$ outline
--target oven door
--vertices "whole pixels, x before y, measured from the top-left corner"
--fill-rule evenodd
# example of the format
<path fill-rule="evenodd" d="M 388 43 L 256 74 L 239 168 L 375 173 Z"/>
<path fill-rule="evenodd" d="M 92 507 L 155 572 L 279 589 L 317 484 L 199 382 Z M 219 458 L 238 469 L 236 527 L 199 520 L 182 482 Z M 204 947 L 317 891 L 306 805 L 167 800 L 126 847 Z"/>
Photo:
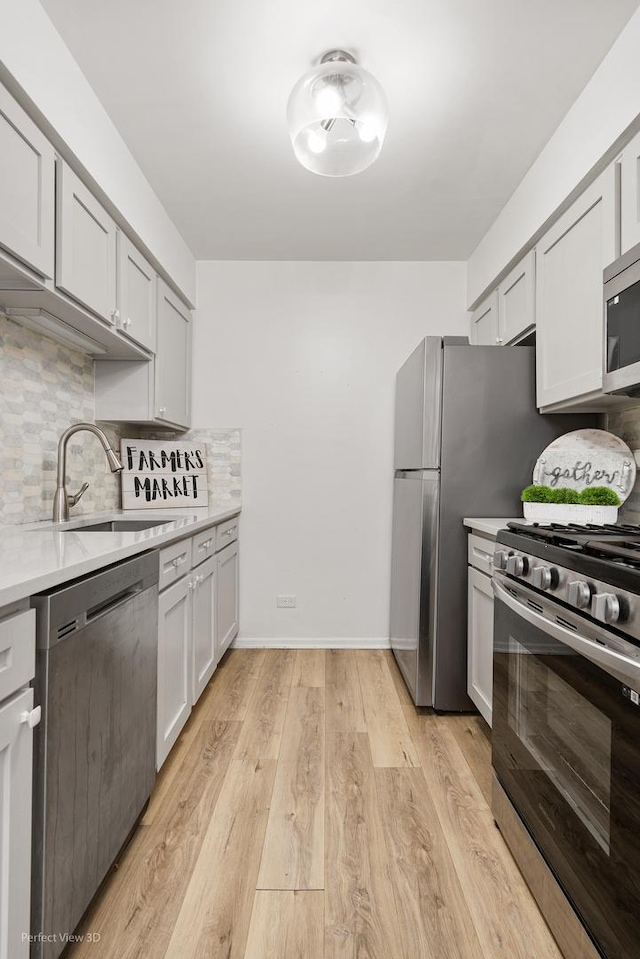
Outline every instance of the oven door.
<path fill-rule="evenodd" d="M 640 936 L 640 705 L 640 652 L 624 640 L 539 593 L 502 577 L 494 578 L 495 608 L 493 737 L 493 765 L 500 782 L 596 944 L 607 959 L 629 959 L 638 955 Z"/>

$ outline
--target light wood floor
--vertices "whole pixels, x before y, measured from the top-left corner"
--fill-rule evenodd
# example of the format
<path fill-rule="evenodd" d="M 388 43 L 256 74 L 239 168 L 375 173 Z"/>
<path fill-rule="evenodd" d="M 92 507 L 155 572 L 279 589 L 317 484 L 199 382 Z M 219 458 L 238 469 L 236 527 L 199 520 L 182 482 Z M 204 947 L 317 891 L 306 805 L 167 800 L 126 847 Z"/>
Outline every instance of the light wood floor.
<path fill-rule="evenodd" d="M 494 823 L 489 809 L 490 749 L 486 725 L 478 716 L 439 716 L 415 711 L 389 651 L 231 650 L 220 665 L 163 768 L 143 822 L 78 932 L 95 936 L 70 950 L 71 959 L 397 959 L 559 959 L 560 954 Z"/>

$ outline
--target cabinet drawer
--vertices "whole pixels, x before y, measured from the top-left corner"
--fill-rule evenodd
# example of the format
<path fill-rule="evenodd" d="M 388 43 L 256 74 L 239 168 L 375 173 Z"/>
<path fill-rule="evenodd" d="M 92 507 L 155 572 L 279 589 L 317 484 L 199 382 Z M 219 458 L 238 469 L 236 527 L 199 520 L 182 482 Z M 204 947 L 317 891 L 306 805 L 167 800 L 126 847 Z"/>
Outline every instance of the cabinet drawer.
<path fill-rule="evenodd" d="M 204 561 L 216 551 L 216 527 L 210 527 L 193 536 L 192 541 L 192 566 L 197 566 Z"/>
<path fill-rule="evenodd" d="M 30 681 L 35 674 L 35 610 L 29 609 L 0 620 L 0 701 Z"/>
<path fill-rule="evenodd" d="M 215 530 L 216 534 L 216 542 L 215 551 L 218 552 L 230 544 L 238 539 L 238 516 L 217 526 Z"/>
<path fill-rule="evenodd" d="M 472 566 L 486 574 L 491 575 L 493 568 L 493 559 L 495 547 L 495 541 L 481 537 L 475 534 L 469 534 L 468 539 L 468 563 Z"/>
<path fill-rule="evenodd" d="M 163 589 L 180 578 L 191 569 L 192 561 L 192 545 L 190 539 L 184 539 L 160 551 L 159 591 Z"/>

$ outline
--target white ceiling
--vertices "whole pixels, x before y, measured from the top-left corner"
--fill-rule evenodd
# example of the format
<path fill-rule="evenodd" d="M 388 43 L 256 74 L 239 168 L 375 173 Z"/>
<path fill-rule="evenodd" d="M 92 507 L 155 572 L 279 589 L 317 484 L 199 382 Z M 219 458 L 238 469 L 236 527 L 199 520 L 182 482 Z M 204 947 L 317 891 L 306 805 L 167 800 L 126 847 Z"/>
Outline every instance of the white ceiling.
<path fill-rule="evenodd" d="M 41 0 L 174 222 L 198 259 L 465 259 L 475 247 L 639 4 L 634 0 L 298 0 Z M 380 159 L 364 173 L 345 179 L 320 178 L 299 167 L 291 149 L 285 119 L 286 100 L 295 81 L 328 49 L 347 48 L 383 83 L 389 103 L 390 123 Z"/>

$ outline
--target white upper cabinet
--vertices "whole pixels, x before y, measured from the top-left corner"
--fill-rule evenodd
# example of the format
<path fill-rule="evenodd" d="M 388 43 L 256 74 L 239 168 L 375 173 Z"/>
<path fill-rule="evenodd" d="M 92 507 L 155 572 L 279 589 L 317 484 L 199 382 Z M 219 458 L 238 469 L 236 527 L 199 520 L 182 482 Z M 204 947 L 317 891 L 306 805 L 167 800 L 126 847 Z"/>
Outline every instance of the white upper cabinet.
<path fill-rule="evenodd" d="M 155 370 L 154 417 L 159 420 L 182 425 L 190 425 L 190 406 L 191 328 L 190 311 L 169 288 L 163 280 L 158 279 L 157 344 Z"/>
<path fill-rule="evenodd" d="M 508 345 L 520 339 L 535 328 L 535 251 L 531 250 L 516 266 L 498 286 L 498 334 L 501 345 Z"/>
<path fill-rule="evenodd" d="M 156 300 L 157 280 L 155 271 L 123 232 L 119 230 L 117 236 L 118 258 L 117 278 L 118 304 L 116 315 L 116 327 L 127 336 L 151 352 L 155 352 L 156 338 Z"/>
<path fill-rule="evenodd" d="M 97 360 L 95 367 L 95 418 L 118 422 L 150 423 L 159 426 L 188 428 L 190 424 L 190 400 L 191 334 L 190 311 L 158 277 L 156 303 L 157 328 L 156 332 L 155 355 L 150 361 Z"/>
<path fill-rule="evenodd" d="M 621 182 L 620 187 L 621 209 L 621 253 L 624 253 L 640 241 L 640 132 L 631 141 L 623 150 L 621 158 Z"/>
<path fill-rule="evenodd" d="M 616 174 L 615 165 L 610 165 L 584 192 L 538 242 L 536 266 L 537 400 L 539 408 L 599 409 L 609 405 L 602 393 L 603 359 L 603 270 L 617 255 Z"/>
<path fill-rule="evenodd" d="M 0 177 L 0 246 L 45 278 L 52 278 L 54 270 L 55 157 L 53 147 L 5 89 L 0 84 L 0 164 L 2 173 Z"/>
<path fill-rule="evenodd" d="M 56 232 L 56 286 L 110 324 L 114 324 L 116 304 L 116 226 L 114 221 L 67 164 L 59 160 L 57 166 L 56 181 L 57 203 Z"/>
<path fill-rule="evenodd" d="M 535 327 L 535 251 L 532 250 L 516 265 L 499 285 L 480 305 L 472 314 L 470 324 L 470 342 L 474 345 L 489 345 L 494 346 L 509 345 L 518 341 Z"/>
<path fill-rule="evenodd" d="M 470 324 L 470 343 L 474 345 L 500 345 L 500 339 L 498 319 L 498 291 L 493 291 L 472 314 Z"/>

